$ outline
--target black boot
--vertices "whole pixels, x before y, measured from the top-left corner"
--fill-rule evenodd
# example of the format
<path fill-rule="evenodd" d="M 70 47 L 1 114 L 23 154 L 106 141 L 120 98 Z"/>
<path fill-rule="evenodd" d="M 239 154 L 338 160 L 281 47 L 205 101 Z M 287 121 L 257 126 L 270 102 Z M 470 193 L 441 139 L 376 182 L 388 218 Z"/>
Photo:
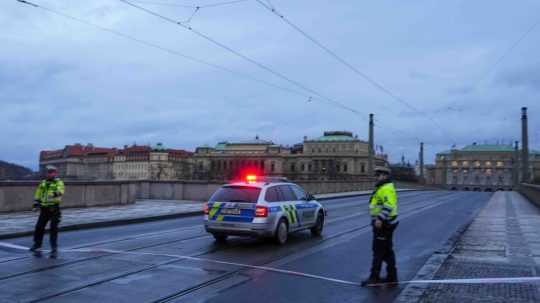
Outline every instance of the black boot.
<path fill-rule="evenodd" d="M 53 259 L 56 259 L 58 256 L 58 250 L 56 246 L 53 246 L 51 249 L 50 255 L 49 257 Z"/>
<path fill-rule="evenodd" d="M 385 283 L 387 283 L 397 285 L 398 283 L 397 269 L 395 267 L 393 268 L 387 268 L 387 277 L 382 281 Z"/>
<path fill-rule="evenodd" d="M 371 285 L 381 283 L 381 280 L 378 274 L 376 274 L 372 273 L 369 277 L 370 278 L 364 279 L 366 280 L 361 281 L 361 285 L 362 287 L 371 286 Z"/>
<path fill-rule="evenodd" d="M 29 251 L 33 252 L 37 252 L 41 251 L 41 247 L 39 244 L 39 246 L 35 244 L 30 248 L 29 247 Z"/>

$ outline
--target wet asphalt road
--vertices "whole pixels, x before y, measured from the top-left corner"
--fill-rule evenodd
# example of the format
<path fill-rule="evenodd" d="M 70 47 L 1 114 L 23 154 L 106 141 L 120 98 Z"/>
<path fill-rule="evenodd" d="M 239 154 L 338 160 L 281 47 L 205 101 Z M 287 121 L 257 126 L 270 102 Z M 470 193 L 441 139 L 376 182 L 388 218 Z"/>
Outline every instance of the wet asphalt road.
<path fill-rule="evenodd" d="M 0 302 L 391 302 L 400 292 L 402 288 L 365 288 L 322 280 L 198 260 L 185 260 L 159 254 L 191 256 L 207 259 L 285 269 L 355 282 L 367 276 L 371 257 L 371 233 L 367 211 L 367 196 L 323 201 L 328 210 L 323 238 L 312 237 L 308 231 L 292 234 L 287 245 L 281 247 L 264 240 L 231 237 L 226 244 L 216 245 L 212 237 L 205 233 L 201 218 L 196 217 L 81 231 L 65 232 L 60 235 L 61 248 L 102 248 L 132 252 L 129 254 L 115 254 L 100 252 L 61 252 L 59 259 L 37 258 L 26 252 L 0 249 Z M 395 235 L 395 244 L 400 280 L 412 279 L 432 253 L 439 248 L 489 200 L 491 193 L 433 191 L 399 193 L 400 223 Z M 9 243 L 30 246 L 31 238 L 10 239 Z M 157 255 L 137 254 L 143 252 Z"/>

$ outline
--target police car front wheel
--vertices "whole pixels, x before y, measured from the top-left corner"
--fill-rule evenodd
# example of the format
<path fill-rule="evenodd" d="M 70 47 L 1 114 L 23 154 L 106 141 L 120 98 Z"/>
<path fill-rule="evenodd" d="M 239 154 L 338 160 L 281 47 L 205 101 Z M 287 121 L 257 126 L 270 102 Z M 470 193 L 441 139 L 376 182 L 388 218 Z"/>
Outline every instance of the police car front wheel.
<path fill-rule="evenodd" d="M 276 242 L 280 245 L 284 245 L 286 243 L 288 236 L 288 227 L 287 222 L 283 217 L 278 223 L 275 234 L 275 238 Z"/>
<path fill-rule="evenodd" d="M 313 236 L 321 236 L 323 230 L 324 222 L 324 217 L 323 213 L 319 212 L 318 216 L 317 214 L 317 219 L 315 224 L 310 230 Z"/>

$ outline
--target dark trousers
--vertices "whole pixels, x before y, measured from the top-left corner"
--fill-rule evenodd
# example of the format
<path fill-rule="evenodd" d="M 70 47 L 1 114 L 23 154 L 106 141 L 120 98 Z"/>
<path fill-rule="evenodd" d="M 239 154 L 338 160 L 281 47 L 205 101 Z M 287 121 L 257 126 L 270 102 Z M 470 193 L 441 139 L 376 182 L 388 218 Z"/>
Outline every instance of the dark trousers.
<path fill-rule="evenodd" d="M 35 227 L 34 238 L 34 246 L 41 247 L 44 235 L 46 225 L 50 220 L 50 244 L 53 249 L 57 247 L 58 232 L 58 228 L 61 218 L 61 212 L 59 206 L 51 206 L 49 207 L 41 207 L 39 217 Z"/>
<path fill-rule="evenodd" d="M 373 240 L 372 244 L 373 256 L 371 272 L 371 275 L 375 277 L 379 277 L 379 276 L 383 262 L 386 263 L 387 275 L 395 277 L 397 274 L 395 256 L 393 248 L 393 234 L 398 224 L 392 224 L 392 225 L 384 223 L 382 227 L 378 229 L 374 227 L 374 222 L 372 222 L 373 232 Z"/>

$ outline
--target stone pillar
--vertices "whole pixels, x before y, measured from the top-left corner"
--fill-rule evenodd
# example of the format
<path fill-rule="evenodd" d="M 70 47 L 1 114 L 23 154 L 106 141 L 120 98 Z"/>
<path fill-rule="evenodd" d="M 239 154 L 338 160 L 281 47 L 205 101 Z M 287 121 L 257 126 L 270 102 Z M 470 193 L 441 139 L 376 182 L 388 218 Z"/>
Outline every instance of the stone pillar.
<path fill-rule="evenodd" d="M 368 175 L 370 176 L 374 176 L 374 119 L 372 118 L 375 116 L 371 113 L 369 116 L 369 136 L 368 157 Z"/>
<path fill-rule="evenodd" d="M 519 174 L 520 170 L 519 169 L 520 165 L 519 164 L 519 142 L 515 140 L 514 150 L 514 154 L 512 160 L 512 173 L 513 187 L 516 188 L 519 184 Z"/>
<path fill-rule="evenodd" d="M 420 182 L 424 183 L 424 143 L 422 142 L 421 141 L 420 146 L 419 160 L 420 176 Z"/>
<path fill-rule="evenodd" d="M 522 124 L 522 135 L 521 170 L 521 182 L 527 183 L 530 181 L 529 176 L 529 161 L 528 138 L 528 129 L 527 108 L 522 106 L 522 114 L 521 118 Z"/>

